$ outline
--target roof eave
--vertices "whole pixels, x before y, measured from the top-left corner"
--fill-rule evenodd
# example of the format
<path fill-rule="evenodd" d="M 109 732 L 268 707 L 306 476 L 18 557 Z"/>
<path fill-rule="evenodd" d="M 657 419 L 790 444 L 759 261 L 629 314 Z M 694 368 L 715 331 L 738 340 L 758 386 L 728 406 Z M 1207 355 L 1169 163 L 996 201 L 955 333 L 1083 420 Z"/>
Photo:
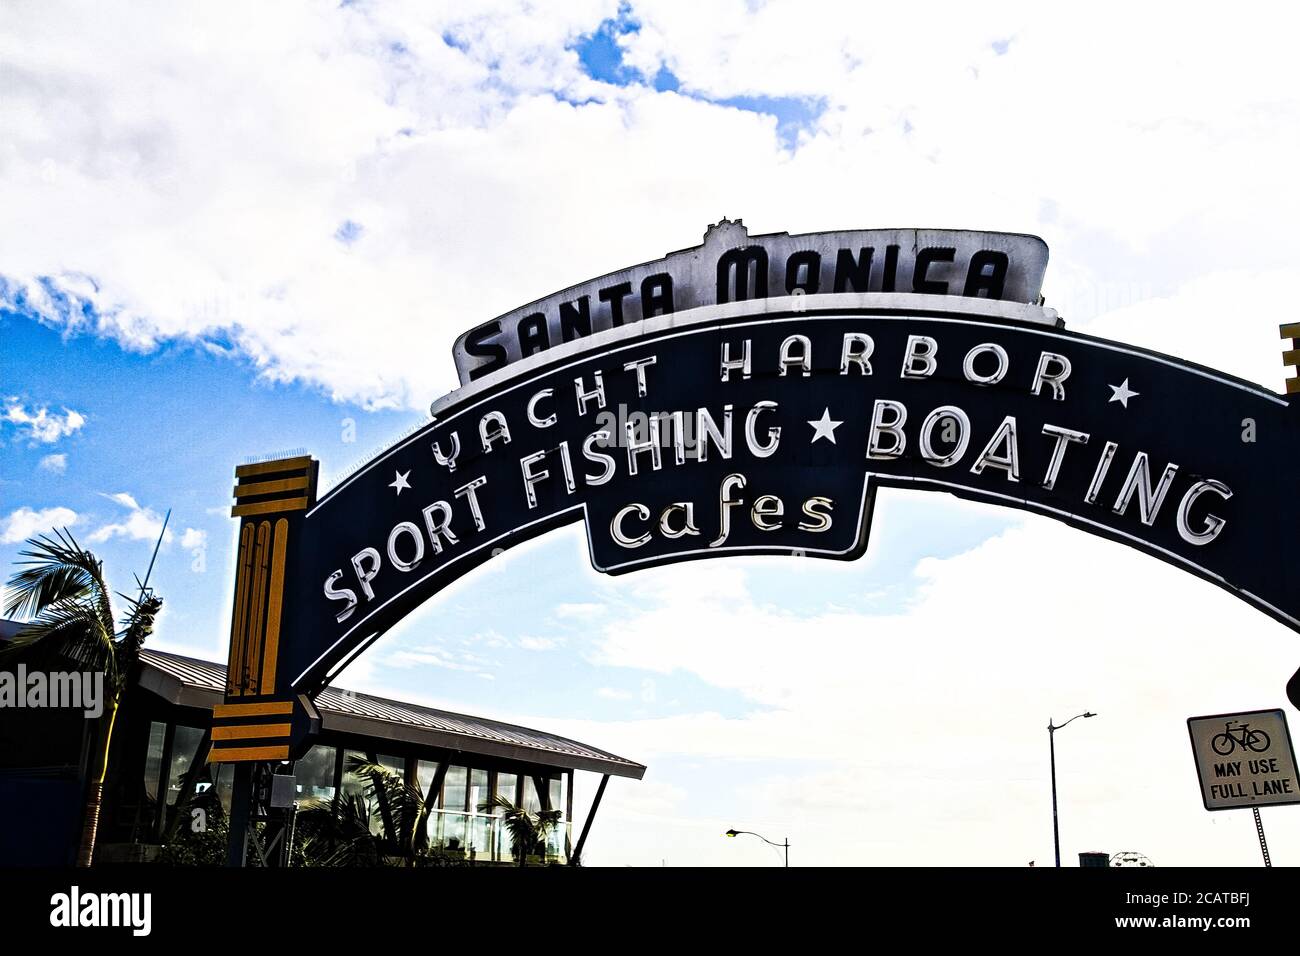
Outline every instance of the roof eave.
<path fill-rule="evenodd" d="M 647 768 L 636 763 L 601 759 L 589 756 L 565 754 L 477 737 L 469 737 L 436 729 L 331 711 L 321 708 L 322 730 L 357 735 L 375 737 L 376 725 L 381 725 L 388 733 L 382 734 L 385 738 L 419 746 L 479 754 L 515 761 L 559 768 L 581 770 L 641 780 Z M 468 742 L 473 744 L 472 750 L 467 749 Z"/>

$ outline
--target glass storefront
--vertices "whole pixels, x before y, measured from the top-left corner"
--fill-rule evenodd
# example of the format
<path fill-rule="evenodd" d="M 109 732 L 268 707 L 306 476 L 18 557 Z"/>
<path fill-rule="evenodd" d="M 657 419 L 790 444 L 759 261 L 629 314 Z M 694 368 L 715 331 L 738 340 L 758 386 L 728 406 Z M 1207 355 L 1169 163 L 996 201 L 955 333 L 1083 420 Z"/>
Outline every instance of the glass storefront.
<path fill-rule="evenodd" d="M 508 809 L 494 805 L 498 796 L 534 815 L 544 807 L 566 811 L 568 775 L 560 774 L 539 781 L 532 775 L 461 765 L 448 766 L 437 791 L 430 795 L 429 790 L 440 770 L 438 761 L 378 754 L 374 761 L 406 781 L 408 761 L 421 799 L 430 798 L 425 825 L 429 848 L 453 856 L 481 862 L 514 863 L 512 837 L 503 820 Z M 136 826 L 137 839 L 148 840 L 159 825 L 156 809 L 161 804 L 175 808 L 205 732 L 201 728 L 155 721 L 150 724 L 144 763 L 143 798 Z M 340 797 L 363 797 L 372 833 L 383 834 L 383 817 L 370 777 L 350 770 L 353 760 L 370 761 L 366 751 L 316 744 L 294 766 L 296 798 L 300 806 L 310 801 L 330 802 Z M 202 764 L 194 792 L 197 798 L 214 791 L 228 814 L 235 768 L 233 764 Z M 569 822 L 565 820 L 548 834 L 545 849 L 546 861 L 564 861 Z M 529 862 L 542 862 L 534 854 Z"/>

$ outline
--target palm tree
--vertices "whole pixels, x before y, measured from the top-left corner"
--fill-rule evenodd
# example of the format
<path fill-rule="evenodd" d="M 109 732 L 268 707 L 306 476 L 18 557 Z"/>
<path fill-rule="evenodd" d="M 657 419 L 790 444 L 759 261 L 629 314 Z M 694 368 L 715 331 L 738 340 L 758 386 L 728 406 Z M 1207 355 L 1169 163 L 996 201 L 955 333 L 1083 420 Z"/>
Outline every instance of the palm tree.
<path fill-rule="evenodd" d="M 90 867 L 93 858 L 112 735 L 125 686 L 144 640 L 151 634 L 163 601 L 142 586 L 139 599 L 120 595 L 127 611 L 117 624 L 101 561 L 79 545 L 67 528 L 29 539 L 18 571 L 9 580 L 11 594 L 4 610 L 7 615 L 19 614 L 30 619 L 2 653 L 6 658 L 40 646 L 58 651 L 87 670 L 103 672 L 106 680 L 105 709 L 100 719 L 91 765 L 94 778 L 87 789 L 77 866 Z"/>
<path fill-rule="evenodd" d="M 513 844 L 512 850 L 520 867 L 526 866 L 529 855 L 537 855 L 545 859 L 547 836 L 560 825 L 562 813 L 559 809 L 539 810 L 534 813 L 516 805 L 503 795 L 498 794 L 489 802 L 482 805 L 481 810 L 500 809 L 503 824 L 511 836 Z"/>
<path fill-rule="evenodd" d="M 318 866 L 376 866 L 399 860 L 403 865 L 414 866 L 428 848 L 424 824 L 428 811 L 424 797 L 392 769 L 353 755 L 346 766 L 349 772 L 368 780 L 361 793 L 341 794 L 333 801 L 312 801 L 298 816 L 304 837 L 304 856 Z M 371 821 L 376 818 L 380 821 L 379 833 L 372 832 Z"/>

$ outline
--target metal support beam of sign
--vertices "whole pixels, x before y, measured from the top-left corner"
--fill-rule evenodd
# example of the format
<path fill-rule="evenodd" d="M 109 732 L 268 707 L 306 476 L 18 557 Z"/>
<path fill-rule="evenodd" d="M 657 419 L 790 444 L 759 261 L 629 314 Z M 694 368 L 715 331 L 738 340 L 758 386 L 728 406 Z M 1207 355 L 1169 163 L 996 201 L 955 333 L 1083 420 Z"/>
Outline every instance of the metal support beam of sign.
<path fill-rule="evenodd" d="M 1296 760 L 1284 710 L 1273 709 L 1189 718 L 1187 722 L 1205 809 L 1210 811 L 1300 803 L 1300 780 L 1297 776 Z M 1266 858 L 1267 852 L 1261 823 L 1258 829 Z"/>
<path fill-rule="evenodd" d="M 459 335 L 452 350 L 462 385 L 530 356 L 603 331 L 701 307 L 778 296 L 853 292 L 914 293 L 968 297 L 1032 304 L 1038 301 L 1048 259 L 1047 245 L 1036 236 L 960 230 L 886 229 L 750 236 L 742 221 L 723 220 L 707 229 L 702 245 L 573 286 L 508 312 Z"/>

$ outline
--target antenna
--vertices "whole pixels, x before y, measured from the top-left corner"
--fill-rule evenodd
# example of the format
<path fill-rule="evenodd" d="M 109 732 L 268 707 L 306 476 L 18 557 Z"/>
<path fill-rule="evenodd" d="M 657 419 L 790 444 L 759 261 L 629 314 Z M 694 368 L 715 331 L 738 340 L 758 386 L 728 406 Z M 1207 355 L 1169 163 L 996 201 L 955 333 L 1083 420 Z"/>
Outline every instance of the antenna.
<path fill-rule="evenodd" d="M 169 508 L 164 518 L 158 539 L 155 545 L 144 579 L 140 583 L 140 591 L 131 620 L 124 629 L 124 633 L 129 630 L 139 612 L 139 607 L 144 598 L 148 588 L 148 583 L 170 518 L 171 509 Z"/>
<path fill-rule="evenodd" d="M 144 580 L 141 584 L 141 592 L 140 599 L 143 599 L 159 549 L 163 540 L 172 509 L 169 508 L 165 516 L 159 536 L 152 554 Z"/>

